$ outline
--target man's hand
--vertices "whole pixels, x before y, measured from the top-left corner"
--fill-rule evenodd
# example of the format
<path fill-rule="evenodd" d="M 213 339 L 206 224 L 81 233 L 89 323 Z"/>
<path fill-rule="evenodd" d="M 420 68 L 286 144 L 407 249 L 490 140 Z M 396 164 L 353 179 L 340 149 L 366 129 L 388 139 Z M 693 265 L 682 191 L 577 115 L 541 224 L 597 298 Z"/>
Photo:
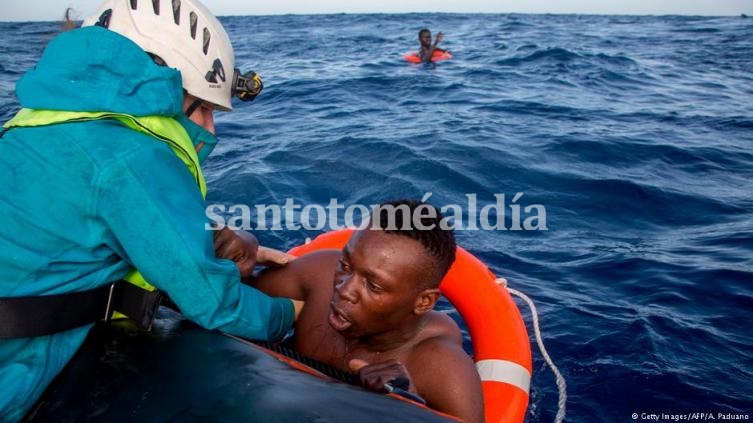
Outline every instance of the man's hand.
<path fill-rule="evenodd" d="M 286 253 L 269 247 L 259 246 L 256 257 L 256 264 L 271 267 L 281 267 L 295 259 L 295 256 Z"/>
<path fill-rule="evenodd" d="M 438 45 L 437 44 L 443 40 L 443 34 L 442 32 L 438 32 L 435 39 L 434 46 Z"/>
<path fill-rule="evenodd" d="M 234 231 L 226 227 L 214 232 L 214 245 L 216 256 L 234 261 L 240 272 L 242 277 L 246 277 L 251 276 L 256 262 L 257 253 L 260 248 L 256 237 L 249 233 L 242 230 Z"/>
<path fill-rule="evenodd" d="M 294 259 L 295 257 L 284 252 L 271 248 L 260 246 L 255 236 L 245 231 L 241 230 L 234 231 L 224 226 L 224 228 L 214 232 L 214 245 L 216 256 L 222 258 L 233 260 L 236 264 L 241 274 L 242 278 L 247 278 L 251 276 L 255 265 L 259 265 L 275 267 L 283 266 Z"/>
<path fill-rule="evenodd" d="M 408 372 L 404 365 L 396 360 L 392 359 L 382 362 L 370 364 L 363 360 L 357 359 L 351 359 L 348 364 L 351 370 L 357 372 L 362 385 L 368 389 L 379 392 L 390 392 L 394 389 L 400 389 L 415 392 L 415 388 Z"/>

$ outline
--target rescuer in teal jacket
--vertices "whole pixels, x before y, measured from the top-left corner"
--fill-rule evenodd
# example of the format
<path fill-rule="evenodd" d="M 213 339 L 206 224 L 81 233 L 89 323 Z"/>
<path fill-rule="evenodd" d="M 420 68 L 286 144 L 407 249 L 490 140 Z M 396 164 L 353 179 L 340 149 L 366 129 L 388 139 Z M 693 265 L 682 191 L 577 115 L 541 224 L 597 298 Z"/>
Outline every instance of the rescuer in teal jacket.
<path fill-rule="evenodd" d="M 197 164 L 207 156 L 216 142 L 212 109 L 230 110 L 231 95 L 254 96 L 252 82 L 235 71 L 232 47 L 219 21 L 196 0 L 177 2 L 178 10 L 170 10 L 170 2 L 162 2 L 163 12 L 156 16 L 151 3 L 108 0 L 82 28 L 63 33 L 50 42 L 37 65 L 20 79 L 15 90 L 23 111 L 9 123 L 0 140 L 0 216 L 0 298 L 42 296 L 90 290 L 120 279 L 135 266 L 149 283 L 168 294 L 184 315 L 202 326 L 253 339 L 278 339 L 293 325 L 294 304 L 286 298 L 271 298 L 241 283 L 239 271 L 234 262 L 216 258 L 202 194 L 204 181 Z M 29 338 L 0 339 L 0 422 L 20 420 L 81 345 L 92 324 L 62 332 Z M 34 310 L 29 310 L 28 319 L 34 319 Z M 187 143 L 195 151 L 183 151 Z"/>

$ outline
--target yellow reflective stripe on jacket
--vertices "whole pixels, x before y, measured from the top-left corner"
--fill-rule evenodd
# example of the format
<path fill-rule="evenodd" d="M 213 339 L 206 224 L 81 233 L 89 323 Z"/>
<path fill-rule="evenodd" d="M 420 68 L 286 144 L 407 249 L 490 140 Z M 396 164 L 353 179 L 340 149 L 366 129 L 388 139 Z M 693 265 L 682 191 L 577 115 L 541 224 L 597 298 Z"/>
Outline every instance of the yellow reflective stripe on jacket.
<path fill-rule="evenodd" d="M 206 184 L 194 146 L 183 126 L 177 120 L 163 116 L 147 116 L 137 117 L 125 114 L 104 112 L 82 112 L 43 110 L 38 110 L 22 108 L 13 118 L 4 124 L 4 128 L 39 126 L 61 123 L 105 119 L 115 119 L 134 130 L 154 137 L 166 143 L 187 167 L 195 179 L 204 199 L 206 196 Z"/>
<path fill-rule="evenodd" d="M 44 126 L 53 124 L 104 119 L 115 119 L 134 130 L 152 136 L 167 144 L 172 150 L 185 164 L 195 179 L 202 193 L 202 197 L 206 198 L 206 182 L 200 167 L 198 158 L 191 140 L 187 133 L 180 123 L 174 119 L 162 116 L 149 116 L 137 117 L 125 114 L 102 112 L 83 112 L 40 110 L 22 108 L 14 117 L 3 125 L 4 128 Z M 147 282 L 137 270 L 133 268 L 123 279 L 150 292 L 157 289 Z M 114 311 L 113 318 L 117 318 L 123 315 Z"/>

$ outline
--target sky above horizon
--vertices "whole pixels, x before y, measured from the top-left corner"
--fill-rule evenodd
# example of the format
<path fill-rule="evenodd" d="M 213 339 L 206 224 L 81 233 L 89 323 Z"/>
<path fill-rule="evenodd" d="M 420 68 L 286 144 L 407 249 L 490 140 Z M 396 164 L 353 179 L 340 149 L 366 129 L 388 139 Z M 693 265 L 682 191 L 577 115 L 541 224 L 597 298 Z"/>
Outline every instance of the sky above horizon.
<path fill-rule="evenodd" d="M 697 15 L 726 16 L 753 15 L 753 0 L 615 0 L 611 1 L 597 0 L 466 0 L 462 1 L 452 0 L 383 0 L 379 2 L 344 0 L 322 0 L 306 2 L 302 0 L 278 0 L 274 2 L 239 0 L 204 0 L 204 4 L 218 16 L 236 15 L 312 14 L 323 13 L 400 13 L 423 12 L 478 13 L 558 13 L 599 14 L 660 15 Z M 71 6 L 74 18 L 82 19 L 93 13 L 101 0 L 27 0 L 5 3 L 0 14 L 0 21 L 50 21 L 61 20 L 66 8 Z"/>

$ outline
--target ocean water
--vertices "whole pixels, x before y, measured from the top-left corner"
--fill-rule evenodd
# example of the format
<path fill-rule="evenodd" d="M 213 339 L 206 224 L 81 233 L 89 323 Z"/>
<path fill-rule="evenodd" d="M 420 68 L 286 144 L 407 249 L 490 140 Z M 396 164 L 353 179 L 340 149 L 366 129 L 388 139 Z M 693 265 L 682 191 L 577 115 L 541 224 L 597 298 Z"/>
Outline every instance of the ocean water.
<path fill-rule="evenodd" d="M 479 209 L 504 193 L 505 230 L 458 230 L 458 242 L 537 303 L 546 346 L 568 383 L 567 422 L 616 422 L 642 420 L 641 414 L 723 413 L 753 415 L 753 337 L 750 327 L 753 293 L 753 20 L 744 18 L 446 14 L 344 15 L 224 17 L 241 69 L 255 69 L 266 82 L 262 96 L 216 118 L 221 142 L 206 165 L 211 204 L 284 205 L 289 198 L 299 205 L 367 205 L 399 197 L 421 198 L 430 192 L 429 202 L 438 206 L 459 204 L 469 220 L 468 196 L 475 194 Z M 45 43 L 61 29 L 58 22 L 0 24 L 0 116 L 4 122 L 15 113 L 14 83 L 38 58 Z M 536 349 L 528 422 L 551 422 L 558 410 L 555 380 Z M 455 58 L 435 65 L 410 65 L 400 55 L 417 47 L 417 31 L 423 27 L 445 32 L 445 46 Z M 288 249 L 321 230 L 253 231 L 265 245 Z M 521 222 L 534 214 L 525 212 L 526 206 L 543 205 L 547 230 L 514 230 L 513 204 L 520 205 Z M 287 223 L 301 223 L 299 212 Z M 531 314 L 523 308 L 524 319 L 530 324 Z"/>

